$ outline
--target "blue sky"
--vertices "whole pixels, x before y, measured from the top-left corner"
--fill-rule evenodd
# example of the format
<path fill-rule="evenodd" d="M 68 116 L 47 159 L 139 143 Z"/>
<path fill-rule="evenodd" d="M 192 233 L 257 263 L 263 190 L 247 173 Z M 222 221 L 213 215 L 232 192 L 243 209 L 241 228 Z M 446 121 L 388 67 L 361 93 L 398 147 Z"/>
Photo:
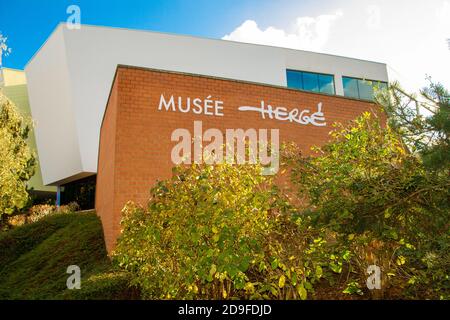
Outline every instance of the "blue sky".
<path fill-rule="evenodd" d="M 315 1 L 309 1 L 229 0 L 224 1 L 210 0 L 201 0 L 197 1 L 189 0 L 162 1 L 136 0 L 83 0 L 79 1 L 69 0 L 2 0 L 0 6 L 0 31 L 3 35 L 8 37 L 8 42 L 13 51 L 8 57 L 4 58 L 4 67 L 22 69 L 31 57 L 47 38 L 58 23 L 67 19 L 66 9 L 69 5 L 76 4 L 81 8 L 81 23 L 88 24 L 132 28 L 193 35 L 220 38 L 241 24 L 244 20 L 249 19 L 264 21 L 263 25 L 270 24 L 283 25 L 284 20 L 288 21 L 294 18 L 294 12 L 311 11 L 311 4 Z"/>
<path fill-rule="evenodd" d="M 81 24 L 87 24 L 142 29 L 272 45 L 334 54 L 387 63 L 390 80 L 399 80 L 407 90 L 416 91 L 428 83 L 424 78 L 428 75 L 450 88 L 450 44 L 446 43 L 450 36 L 450 0 L 251 0 L 167 0 L 161 1 L 139 0 L 0 0 L 0 30 L 8 39 L 8 43 L 13 52 L 3 60 L 3 66 L 22 69 L 47 38 L 59 22 L 67 21 L 68 15 L 65 11 L 69 5 L 78 5 L 81 10 Z"/>

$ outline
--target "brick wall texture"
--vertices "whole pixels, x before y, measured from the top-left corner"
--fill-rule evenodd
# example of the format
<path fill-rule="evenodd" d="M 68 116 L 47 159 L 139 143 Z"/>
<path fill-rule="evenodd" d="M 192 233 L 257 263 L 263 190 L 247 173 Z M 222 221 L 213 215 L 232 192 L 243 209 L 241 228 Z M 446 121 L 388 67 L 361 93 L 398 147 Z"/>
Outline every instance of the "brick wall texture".
<path fill-rule="evenodd" d="M 121 210 L 126 202 L 131 200 L 145 206 L 150 194 L 150 189 L 156 181 L 169 178 L 174 165 L 171 160 L 171 150 L 178 143 L 171 141 L 172 132 L 178 128 L 186 128 L 193 134 L 194 121 L 201 120 L 203 124 L 203 132 L 209 128 L 217 128 L 223 132 L 227 129 L 279 129 L 280 143 L 292 141 L 296 143 L 306 152 L 314 145 L 322 145 L 327 141 L 334 122 L 347 122 L 365 111 L 378 112 L 377 107 L 372 103 L 341 97 L 305 92 L 278 87 L 224 79 L 123 66 L 118 66 L 115 78 L 101 128 L 96 195 L 96 210 L 102 221 L 106 244 L 109 253 L 113 249 L 120 231 Z M 327 125 L 320 127 L 273 119 L 262 119 L 261 114 L 253 111 L 239 111 L 238 106 L 252 106 L 259 107 L 262 100 L 275 107 L 281 106 L 290 110 L 294 108 L 315 110 L 321 101 Z M 158 110 L 161 94 L 168 100 L 170 96 L 205 100 L 209 95 L 212 100 L 223 101 L 223 116 L 215 116 L 175 111 Z"/>

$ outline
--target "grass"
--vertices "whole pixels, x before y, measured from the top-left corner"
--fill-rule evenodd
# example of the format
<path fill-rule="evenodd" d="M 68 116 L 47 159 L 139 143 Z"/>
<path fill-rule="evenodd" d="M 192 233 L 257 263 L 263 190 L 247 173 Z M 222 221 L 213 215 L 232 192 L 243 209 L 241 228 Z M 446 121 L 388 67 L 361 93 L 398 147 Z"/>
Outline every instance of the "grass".
<path fill-rule="evenodd" d="M 137 290 L 129 287 L 127 275 L 114 269 L 106 252 L 101 223 L 93 211 L 84 213 L 57 214 L 44 218 L 37 222 L 18 227 L 7 232 L 0 232 L 0 299 L 132 299 L 140 297 Z M 66 286 L 66 281 L 69 276 L 66 272 L 68 265 L 78 265 L 81 270 L 81 290 L 69 290 Z"/>

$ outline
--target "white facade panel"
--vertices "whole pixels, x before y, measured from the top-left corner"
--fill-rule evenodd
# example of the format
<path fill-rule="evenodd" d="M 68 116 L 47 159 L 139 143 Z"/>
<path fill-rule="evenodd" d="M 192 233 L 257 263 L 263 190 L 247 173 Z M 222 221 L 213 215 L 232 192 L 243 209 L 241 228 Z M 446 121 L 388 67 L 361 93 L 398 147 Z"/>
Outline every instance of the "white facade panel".
<path fill-rule="evenodd" d="M 38 54 L 28 65 L 26 69 L 28 82 L 27 86 L 30 104 L 31 114 L 34 121 L 36 142 L 44 185 L 79 174 L 83 169 L 80 156 L 80 146 L 77 134 L 77 130 L 74 120 L 76 110 L 73 108 L 72 91 L 70 85 L 70 77 L 67 65 L 67 60 L 64 43 L 64 37 L 62 29 L 57 29 L 41 49 Z"/>

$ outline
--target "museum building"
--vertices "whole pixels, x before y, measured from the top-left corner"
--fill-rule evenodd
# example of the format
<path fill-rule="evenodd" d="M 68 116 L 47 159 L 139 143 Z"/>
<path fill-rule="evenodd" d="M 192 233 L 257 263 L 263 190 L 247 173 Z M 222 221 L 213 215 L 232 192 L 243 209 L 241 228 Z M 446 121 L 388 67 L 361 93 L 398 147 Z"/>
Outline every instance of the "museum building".
<path fill-rule="evenodd" d="M 31 113 L 35 123 L 35 137 L 43 184 L 57 187 L 58 192 L 65 201 L 71 201 L 69 194 L 77 190 L 90 190 L 86 206 L 94 207 L 101 218 L 108 250 L 113 249 L 120 230 L 121 209 L 129 199 L 144 205 L 149 197 L 151 188 L 156 181 L 170 177 L 174 164 L 172 153 L 175 144 L 173 134 L 179 128 L 195 133 L 199 125 L 203 133 L 213 128 L 225 133 L 227 129 L 278 129 L 280 142 L 296 142 L 306 152 L 314 145 L 321 145 L 327 141 L 334 122 L 348 122 L 365 111 L 378 111 L 373 101 L 374 90 L 385 87 L 388 81 L 386 65 L 382 63 L 298 50 L 220 40 L 134 30 L 82 25 L 80 30 L 68 30 L 64 24 L 60 24 L 25 68 Z"/>

